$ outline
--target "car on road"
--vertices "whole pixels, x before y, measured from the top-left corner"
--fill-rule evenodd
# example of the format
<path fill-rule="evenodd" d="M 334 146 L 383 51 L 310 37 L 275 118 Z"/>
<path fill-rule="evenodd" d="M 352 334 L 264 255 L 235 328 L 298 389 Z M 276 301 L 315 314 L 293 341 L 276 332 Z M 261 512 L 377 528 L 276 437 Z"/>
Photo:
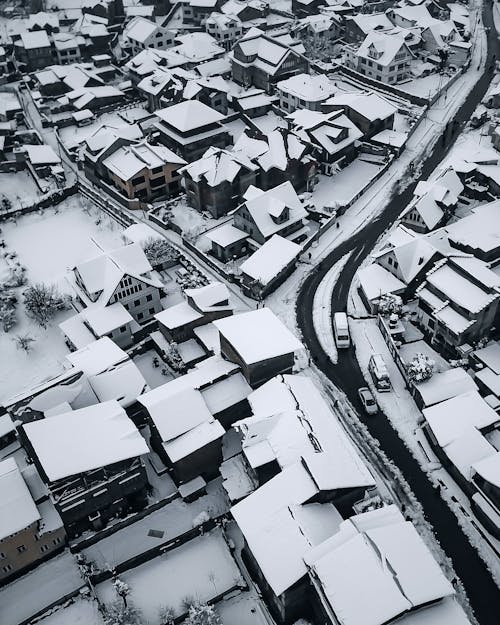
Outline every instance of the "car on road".
<path fill-rule="evenodd" d="M 362 387 L 358 389 L 358 394 L 361 402 L 366 413 L 370 415 L 378 414 L 378 406 L 374 397 L 372 393 L 368 387 Z"/>

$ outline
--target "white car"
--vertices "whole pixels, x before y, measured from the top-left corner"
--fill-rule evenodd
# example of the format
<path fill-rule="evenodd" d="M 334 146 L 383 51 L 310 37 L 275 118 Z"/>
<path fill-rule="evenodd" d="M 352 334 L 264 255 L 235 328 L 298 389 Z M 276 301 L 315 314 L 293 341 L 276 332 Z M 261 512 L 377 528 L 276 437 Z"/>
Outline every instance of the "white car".
<path fill-rule="evenodd" d="M 364 409 L 367 414 L 373 415 L 378 413 L 378 406 L 374 397 L 372 393 L 368 387 L 362 387 L 358 389 L 358 394 Z"/>

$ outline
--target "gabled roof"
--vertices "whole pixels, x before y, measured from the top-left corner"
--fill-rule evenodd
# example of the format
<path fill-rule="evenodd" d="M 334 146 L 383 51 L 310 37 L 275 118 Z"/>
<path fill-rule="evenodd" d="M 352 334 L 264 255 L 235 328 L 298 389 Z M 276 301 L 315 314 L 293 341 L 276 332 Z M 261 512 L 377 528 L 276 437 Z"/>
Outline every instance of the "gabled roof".
<path fill-rule="evenodd" d="M 394 62 L 396 55 L 403 47 L 407 48 L 408 54 L 411 55 L 411 53 L 407 47 L 403 37 L 399 35 L 390 35 L 382 33 L 373 32 L 369 33 L 357 51 L 357 56 L 368 58 L 372 58 L 369 53 L 369 49 L 373 48 L 381 55 L 375 59 L 377 63 L 386 66 Z"/>
<path fill-rule="evenodd" d="M 178 165 L 183 165 L 187 162 L 165 146 L 161 145 L 152 145 L 145 140 L 139 143 L 120 147 L 103 161 L 103 165 L 122 180 L 129 180 L 145 169 L 149 170 L 169 164 Z"/>
<path fill-rule="evenodd" d="M 191 299 L 200 312 L 210 312 L 216 310 L 223 310 L 226 308 L 232 308 L 224 302 L 229 301 L 230 297 L 229 291 L 226 285 L 221 282 L 212 282 L 205 286 L 187 289 L 185 291 L 185 296 Z"/>
<path fill-rule="evenodd" d="M 306 212 L 301 201 L 291 183 L 287 181 L 280 185 L 266 191 L 250 186 L 244 194 L 245 201 L 244 205 L 254 221 L 257 227 L 264 237 L 269 237 L 281 231 L 285 226 L 303 219 L 306 215 Z M 277 202 L 281 208 L 281 212 L 287 208 L 289 212 L 288 219 L 280 223 L 276 223 L 272 218 L 272 214 L 276 209 Z"/>
<path fill-rule="evenodd" d="M 200 159 L 192 162 L 183 168 L 182 173 L 186 172 L 196 183 L 202 179 L 210 186 L 214 187 L 224 182 L 233 182 L 242 169 L 248 171 L 255 171 L 259 168 L 251 159 L 241 152 L 227 150 L 220 148 L 210 147 Z"/>
<path fill-rule="evenodd" d="M 374 92 L 364 92 L 351 92 L 339 93 L 326 101 L 327 105 L 345 106 L 357 112 L 370 121 L 380 120 L 384 120 L 394 115 L 397 109 L 394 105 L 382 96 Z"/>
<path fill-rule="evenodd" d="M 324 74 L 312 75 L 305 73 L 301 73 L 293 76 L 277 83 L 277 89 L 290 94 L 309 102 L 314 102 L 323 101 L 330 97 L 336 91 L 336 87 Z"/>
<path fill-rule="evenodd" d="M 11 535 L 24 529 L 41 519 L 41 516 L 35 504 L 32 496 L 22 476 L 15 459 L 12 457 L 0 462 L 0 541 Z"/>
<path fill-rule="evenodd" d="M 148 39 L 158 31 L 163 31 L 155 22 L 140 16 L 137 16 L 130 21 L 124 28 L 123 35 L 128 38 L 141 43 L 145 43 Z"/>
<path fill-rule="evenodd" d="M 301 109 L 295 111 L 287 117 L 292 120 L 294 131 L 302 140 L 317 146 L 329 154 L 335 154 L 349 145 L 362 138 L 363 134 L 361 130 L 340 111 L 336 111 L 326 114 L 305 109 Z M 339 141 L 338 138 L 344 130 L 347 130 L 347 136 Z"/>
<path fill-rule="evenodd" d="M 267 284 L 283 270 L 287 265 L 295 260 L 302 251 L 302 247 L 278 235 L 273 235 L 268 241 L 241 264 L 240 269 L 241 273 L 246 275 L 263 285 Z"/>

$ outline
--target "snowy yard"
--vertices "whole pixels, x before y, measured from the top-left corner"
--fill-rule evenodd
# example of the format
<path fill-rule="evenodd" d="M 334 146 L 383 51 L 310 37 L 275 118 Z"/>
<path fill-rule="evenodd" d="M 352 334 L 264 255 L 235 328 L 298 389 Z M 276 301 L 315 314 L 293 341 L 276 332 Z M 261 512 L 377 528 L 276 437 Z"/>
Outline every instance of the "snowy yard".
<path fill-rule="evenodd" d="M 0 623 L 7 625 L 16 625 L 28 619 L 60 599 L 76 591 L 85 585 L 73 555 L 67 552 L 37 567 L 36 569 L 4 587 L 0 591 Z M 66 623 L 73 625 L 73 620 L 67 620 Z M 89 625 L 93 625 L 90 621 Z"/>
<path fill-rule="evenodd" d="M 68 268 L 80 261 L 88 252 L 91 245 L 90 238 L 93 237 L 105 246 L 114 247 L 121 244 L 121 231 L 115 222 L 99 217 L 97 213 L 87 214 L 83 211 L 80 196 L 73 196 L 53 209 L 45 210 L 42 214 L 34 213 L 21 217 L 16 222 L 10 221 L 2 224 L 1 229 L 7 252 L 15 251 L 19 262 L 25 267 L 28 284 L 38 283 L 55 284 L 62 293 L 70 292 L 69 284 L 65 279 Z M 0 351 L 3 361 L 9 363 L 9 370 L 3 369 L 0 378 L 0 401 L 31 387 L 62 372 L 64 359 L 68 351 L 58 326 L 62 321 L 72 315 L 73 311 L 61 311 L 45 330 L 26 317 L 22 303 L 22 292 L 25 287 L 15 289 L 19 302 L 17 306 L 17 323 L 7 334 L 0 329 Z M 29 354 L 20 351 L 13 340 L 13 336 L 29 334 L 35 341 Z"/>
<path fill-rule="evenodd" d="M 383 167 L 383 165 L 365 161 L 358 157 L 350 164 L 334 176 L 328 176 L 320 175 L 319 181 L 312 194 L 312 199 L 316 207 L 320 209 L 329 204 L 335 202 L 342 206 L 347 204 L 376 176 Z"/>
<path fill-rule="evenodd" d="M 263 606 L 251 592 L 242 592 L 236 596 L 218 603 L 216 605 L 217 612 L 221 618 L 223 625 L 268 625 L 269 622 L 265 615 Z"/>
<path fill-rule="evenodd" d="M 401 90 L 411 94 L 426 98 L 430 98 L 439 90 L 443 88 L 450 79 L 449 76 L 439 74 L 431 74 L 427 76 L 418 78 L 413 78 L 408 82 L 396 85 Z"/>
<path fill-rule="evenodd" d="M 208 484 L 207 495 L 201 497 L 190 504 L 183 502 L 180 498 L 104 539 L 84 550 L 85 557 L 93 562 L 101 569 L 116 565 L 159 545 L 170 541 L 192 528 L 194 520 L 204 511 L 208 512 L 211 517 L 219 516 L 227 511 L 227 506 L 219 479 Z M 164 533 L 161 538 L 148 535 L 151 529 Z"/>
<path fill-rule="evenodd" d="M 68 605 L 56 609 L 48 616 L 39 621 L 39 625 L 104 625 L 103 617 L 99 611 L 97 602 L 89 599 L 80 598 Z"/>
<path fill-rule="evenodd" d="M 181 228 L 184 234 L 190 234 L 194 237 L 215 226 L 220 222 L 212 218 L 206 217 L 192 207 L 188 205 L 185 196 L 181 196 L 179 199 L 171 203 L 168 208 L 172 211 L 173 215 L 172 221 Z"/>
<path fill-rule="evenodd" d="M 240 573 L 223 537 L 221 530 L 214 530 L 208 534 L 194 539 L 170 552 L 121 575 L 120 579 L 130 586 L 130 601 L 141 611 L 143 619 L 151 625 L 160 625 L 159 612 L 160 607 L 172 607 L 177 615 L 185 613 L 184 602 L 190 603 L 195 601 L 206 602 L 240 584 Z M 111 581 L 106 581 L 95 588 L 100 600 L 107 604 L 113 603 L 116 599 L 116 594 Z"/>
<path fill-rule="evenodd" d="M 15 173 L 0 173 L 0 201 L 4 196 L 11 201 L 13 209 L 19 209 L 25 206 L 29 206 L 39 199 L 41 199 L 43 195 L 32 177 L 26 169 Z"/>
<path fill-rule="evenodd" d="M 167 372 L 165 368 L 161 366 L 155 368 L 153 364 L 153 359 L 158 357 L 156 351 L 150 349 L 149 351 L 134 357 L 133 360 L 146 380 L 151 389 L 155 388 L 172 380 L 173 376 Z M 166 375 L 162 374 L 162 370 L 166 371 Z"/>

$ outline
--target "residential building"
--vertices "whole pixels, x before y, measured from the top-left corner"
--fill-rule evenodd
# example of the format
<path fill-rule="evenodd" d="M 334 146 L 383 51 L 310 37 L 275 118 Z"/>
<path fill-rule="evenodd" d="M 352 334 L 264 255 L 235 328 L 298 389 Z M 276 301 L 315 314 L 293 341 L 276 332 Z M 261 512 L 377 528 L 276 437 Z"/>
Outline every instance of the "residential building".
<path fill-rule="evenodd" d="M 330 175 L 352 162 L 358 153 L 359 140 L 363 137 L 363 133 L 341 110 L 326 114 L 300 109 L 287 116 L 292 130 L 303 142 L 310 145 L 313 155 L 321 166 L 323 173 Z"/>
<path fill-rule="evenodd" d="M 236 208 L 241 201 L 243 195 L 250 185 L 256 185 L 259 168 L 256 164 L 242 152 L 210 147 L 200 159 L 192 162 L 180 170 L 183 178 L 183 184 L 189 204 L 200 211 L 209 211 L 214 218 L 219 218 Z"/>
<path fill-rule="evenodd" d="M 313 111 L 322 111 L 322 104 L 334 94 L 336 90 L 332 82 L 324 74 L 312 75 L 305 73 L 293 76 L 283 81 L 278 82 L 276 86 L 277 92 L 279 96 L 279 105 L 281 109 L 288 113 L 304 108 Z"/>
<path fill-rule="evenodd" d="M 162 283 L 152 270 L 151 266 L 140 246 L 136 244 L 130 244 L 114 250 L 107 252 L 95 244 L 96 249 L 92 257 L 74 267 L 69 277 L 74 288 L 80 305 L 85 308 L 108 306 L 118 302 L 123 304 L 124 308 L 129 312 L 137 323 L 142 324 L 152 320 L 155 314 L 162 310 L 160 299 L 162 291 Z"/>
<path fill-rule="evenodd" d="M 211 14 L 218 9 L 221 3 L 220 0 L 181 0 L 180 4 L 182 12 L 182 22 L 186 25 L 199 27 L 204 25 Z"/>
<path fill-rule="evenodd" d="M 235 227 L 230 223 L 225 223 L 209 231 L 205 234 L 206 238 L 210 241 L 211 245 L 210 253 L 221 262 L 225 263 L 245 255 L 248 251 L 249 247 L 248 243 L 249 235 L 245 232 Z"/>
<path fill-rule="evenodd" d="M 61 518 L 50 501 L 46 499 L 35 502 L 26 482 L 14 458 L 14 456 L 0 462 L 0 585 L 9 578 L 20 574 L 63 549 L 66 543 L 66 533 Z"/>
<path fill-rule="evenodd" d="M 386 34 L 382 32 L 371 32 L 358 47 L 352 46 L 346 46 L 346 62 L 347 66 L 372 79 L 388 84 L 395 84 L 409 78 L 410 65 L 413 55 L 403 37 L 398 34 Z"/>
<path fill-rule="evenodd" d="M 24 31 L 14 42 L 14 55 L 18 64 L 23 71 L 34 71 L 45 68 L 53 63 L 53 54 L 50 40 L 45 30 L 38 30 L 34 31 Z"/>
<path fill-rule="evenodd" d="M 396 107 L 382 96 L 374 92 L 355 92 L 351 93 L 340 93 L 328 99 L 323 104 L 321 109 L 325 112 L 330 112 L 336 110 L 343 110 L 345 114 L 362 132 L 365 137 L 370 138 L 384 130 L 393 128 Z"/>
<path fill-rule="evenodd" d="M 92 406 L 26 423 L 20 429 L 20 435 L 27 452 L 49 489 L 51 499 L 62 518 L 69 536 L 74 536 L 89 528 L 100 529 L 113 516 L 142 508 L 145 502 L 148 483 L 142 456 L 149 452 L 148 446 L 135 426 L 117 401 L 109 401 Z"/>
<path fill-rule="evenodd" d="M 186 299 L 182 302 L 172 306 L 156 315 L 159 329 L 168 341 L 180 342 L 194 337 L 194 328 L 228 316 L 233 315 L 233 307 L 229 301 L 229 292 L 225 284 L 218 282 L 213 282 L 205 286 L 197 288 L 186 289 L 184 293 Z"/>
<path fill-rule="evenodd" d="M 206 31 L 222 46 L 228 51 L 232 48 L 234 44 L 243 34 L 242 24 L 238 16 L 215 12 L 210 14 L 205 23 Z"/>
<path fill-rule="evenodd" d="M 70 33 L 59 33 L 52 35 L 52 41 L 57 62 L 62 65 L 67 64 L 71 64 L 80 61 L 81 58 L 80 43 L 77 37 Z"/>
<path fill-rule="evenodd" d="M 163 145 L 153 145 L 146 140 L 138 143 L 119 147 L 102 161 L 102 166 L 106 173 L 106 180 L 116 187 L 122 195 L 129 199 L 137 198 L 142 202 L 150 202 L 154 200 L 163 199 L 179 193 L 181 189 L 179 171 L 186 162 L 179 156 Z"/>
<path fill-rule="evenodd" d="M 263 89 L 267 92 L 273 91 L 275 84 L 293 75 L 308 72 L 308 61 L 302 54 L 303 48 L 301 43 L 298 47 L 296 42 L 286 40 L 282 41 L 264 34 L 260 29 L 252 28 L 236 44 L 230 54 L 231 58 L 231 69 L 233 80 L 247 88 L 251 86 Z"/>
<path fill-rule="evenodd" d="M 295 361 L 295 353 L 304 348 L 300 342 L 267 307 L 229 317 L 213 322 L 220 334 L 221 353 L 226 359 L 239 365 L 248 383 L 254 388 L 262 384 L 278 374 L 291 372 Z"/>
<path fill-rule="evenodd" d="M 160 49 L 165 49 L 171 47 L 174 43 L 174 33 L 153 21 L 137 15 L 125 27 L 122 35 L 125 46 L 130 47 L 131 53 L 134 55 L 147 48 Z"/>
<path fill-rule="evenodd" d="M 302 202 L 298 196 L 291 183 L 287 181 L 276 187 L 266 191 L 250 186 L 244 195 L 245 201 L 234 213 L 233 225 L 237 228 L 248 234 L 257 244 L 262 245 L 275 234 L 294 240 L 301 237 L 306 211 Z"/>
<path fill-rule="evenodd" d="M 222 125 L 223 115 L 206 105 L 196 100 L 189 100 L 160 110 L 156 112 L 161 121 L 156 124 L 160 142 L 183 157 L 188 163 L 202 156 L 209 147 L 217 148 L 224 148 L 232 142 L 231 136 L 226 128 Z"/>
<path fill-rule="evenodd" d="M 367 36 L 375 31 L 381 32 L 392 30 L 394 26 L 385 13 L 369 13 L 350 16 L 345 18 L 345 40 L 349 43 L 360 43 L 364 41 Z"/>
<path fill-rule="evenodd" d="M 87 308 L 59 324 L 61 330 L 70 349 L 79 349 L 103 337 L 108 337 L 120 347 L 125 348 L 131 347 L 133 343 L 133 332 L 135 324 L 134 319 L 121 303 L 117 302 L 108 306 Z"/>
<path fill-rule="evenodd" d="M 495 322 L 500 298 L 500 278 L 482 261 L 470 256 L 453 256 L 437 261 L 427 273 L 426 278 L 416 291 L 418 302 L 418 322 L 432 342 L 451 355 L 455 354 L 458 347 L 466 343 L 474 343 L 487 336 Z"/>
<path fill-rule="evenodd" d="M 179 68 L 170 70 L 160 67 L 140 80 L 136 86 L 139 93 L 143 96 L 147 98 L 149 112 L 153 113 L 164 105 L 161 103 L 167 101 L 176 102 L 182 93 L 185 83 L 182 79 L 185 77 L 191 77 L 191 74 Z"/>

